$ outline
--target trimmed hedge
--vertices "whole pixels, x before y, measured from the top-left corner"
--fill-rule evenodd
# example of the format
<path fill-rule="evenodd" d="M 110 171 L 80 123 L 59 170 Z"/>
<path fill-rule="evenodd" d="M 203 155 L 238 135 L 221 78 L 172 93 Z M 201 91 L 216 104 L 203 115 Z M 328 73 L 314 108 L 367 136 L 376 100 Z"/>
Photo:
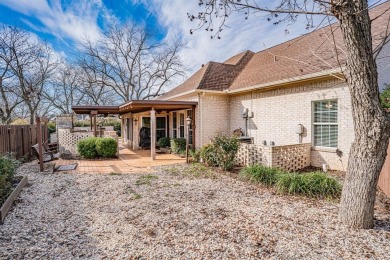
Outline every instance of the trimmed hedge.
<path fill-rule="evenodd" d="M 79 141 L 77 145 L 78 153 L 83 157 L 89 159 L 97 158 L 98 154 L 96 150 L 96 143 L 97 137 L 88 137 L 90 138 L 83 139 Z"/>
<path fill-rule="evenodd" d="M 171 139 L 168 137 L 163 137 L 159 139 L 158 142 L 159 147 L 170 147 L 171 143 Z"/>
<path fill-rule="evenodd" d="M 118 146 L 116 140 L 112 138 L 106 137 L 108 138 L 97 138 L 96 143 L 96 150 L 98 155 L 106 158 L 115 157 L 116 155 Z"/>
<path fill-rule="evenodd" d="M 91 159 L 99 157 L 103 157 L 107 158 L 111 157 L 115 157 L 117 152 L 117 143 L 115 139 L 108 137 L 102 137 L 104 138 L 96 137 L 90 137 L 79 141 L 77 145 L 78 153 L 83 157 L 89 159 Z"/>
<path fill-rule="evenodd" d="M 278 193 L 286 194 L 303 195 L 315 198 L 324 198 L 335 199 L 340 197 L 342 188 L 341 184 L 335 179 L 322 172 L 298 173 L 291 173 L 285 172 L 276 168 L 273 168 L 257 164 L 243 168 L 240 173 L 241 177 L 252 182 L 259 183 L 268 186 L 275 186 Z"/>

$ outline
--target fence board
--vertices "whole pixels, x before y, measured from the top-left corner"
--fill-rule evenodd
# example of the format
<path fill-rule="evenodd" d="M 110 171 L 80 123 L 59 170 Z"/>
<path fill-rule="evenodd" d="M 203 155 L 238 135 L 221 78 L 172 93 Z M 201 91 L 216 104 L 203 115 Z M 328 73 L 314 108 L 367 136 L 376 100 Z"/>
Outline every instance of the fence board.
<path fill-rule="evenodd" d="M 378 185 L 385 194 L 389 197 L 390 197 L 390 144 L 387 151 L 387 156 L 384 164 L 379 178 Z"/>
<path fill-rule="evenodd" d="M 37 143 L 37 129 L 36 125 L 0 125 L 0 155 L 11 153 L 18 159 L 25 157 L 29 158 L 33 155 L 31 150 L 31 146 Z M 46 142 L 48 137 L 47 128 L 48 127 L 42 126 L 42 134 L 44 142 Z"/>

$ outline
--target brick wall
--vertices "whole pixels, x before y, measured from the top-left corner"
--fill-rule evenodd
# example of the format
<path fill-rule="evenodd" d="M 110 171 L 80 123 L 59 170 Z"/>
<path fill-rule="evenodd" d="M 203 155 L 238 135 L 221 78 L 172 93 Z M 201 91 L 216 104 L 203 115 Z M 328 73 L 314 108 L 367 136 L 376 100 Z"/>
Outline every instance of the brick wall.
<path fill-rule="evenodd" d="M 230 119 L 229 110 L 229 97 L 226 95 L 220 95 L 204 94 L 200 99 L 200 105 L 202 115 L 201 120 L 202 120 L 200 134 L 201 138 L 201 142 L 203 145 L 209 143 L 211 139 L 215 137 L 217 133 L 221 132 L 226 134 L 229 133 L 229 117 Z"/>
<path fill-rule="evenodd" d="M 230 132 L 240 127 L 245 129 L 245 122 L 241 115 L 241 109 L 246 108 L 254 112 L 254 117 L 249 119 L 248 130 L 248 135 L 254 138 L 254 144 L 260 145 L 264 139 L 268 144 L 272 141 L 278 146 L 297 144 L 299 140 L 299 136 L 295 133 L 295 129 L 298 124 L 304 125 L 304 133 L 302 137 L 302 143 L 312 143 L 312 102 L 317 100 L 334 99 L 338 99 L 338 149 L 343 153 L 341 157 L 337 156 L 336 149 L 316 148 L 311 151 L 311 164 L 320 167 L 324 163 L 328 164 L 331 169 L 344 170 L 346 169 L 349 150 L 354 137 L 352 117 L 349 91 L 345 83 L 339 80 L 335 79 L 282 89 L 266 91 L 256 91 L 234 96 L 230 96 L 229 115 L 230 113 Z"/>

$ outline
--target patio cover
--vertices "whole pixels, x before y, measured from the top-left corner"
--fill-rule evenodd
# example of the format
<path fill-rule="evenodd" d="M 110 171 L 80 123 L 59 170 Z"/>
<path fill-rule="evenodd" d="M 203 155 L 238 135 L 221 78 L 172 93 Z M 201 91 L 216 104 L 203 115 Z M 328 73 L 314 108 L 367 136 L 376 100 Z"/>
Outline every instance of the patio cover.
<path fill-rule="evenodd" d="M 170 111 L 189 109 L 193 111 L 193 116 L 195 119 L 195 108 L 198 103 L 189 101 L 176 101 L 154 100 L 134 100 L 123 104 L 119 106 L 95 106 L 91 105 L 83 106 L 72 106 L 72 110 L 77 114 L 91 114 L 91 131 L 93 126 L 95 136 L 97 136 L 97 129 L 96 116 L 99 114 L 118 114 L 120 115 L 130 113 L 138 113 L 143 112 L 150 111 L 151 123 L 151 159 L 155 160 L 156 156 L 156 152 L 155 148 L 156 144 L 156 112 L 165 111 L 169 112 Z M 195 120 L 192 120 L 192 129 L 195 129 Z M 193 140 L 193 143 L 195 143 L 195 132 L 192 136 Z M 123 118 L 122 120 L 122 126 L 123 124 Z"/>
<path fill-rule="evenodd" d="M 190 109 L 194 108 L 197 104 L 197 102 L 185 101 L 173 101 L 151 100 L 134 100 L 123 104 L 119 106 L 96 106 L 92 105 L 78 106 L 72 106 L 72 110 L 77 114 L 90 114 L 94 113 L 101 114 L 115 114 L 136 113 L 154 110 L 159 111 L 172 111 L 177 110 Z"/>

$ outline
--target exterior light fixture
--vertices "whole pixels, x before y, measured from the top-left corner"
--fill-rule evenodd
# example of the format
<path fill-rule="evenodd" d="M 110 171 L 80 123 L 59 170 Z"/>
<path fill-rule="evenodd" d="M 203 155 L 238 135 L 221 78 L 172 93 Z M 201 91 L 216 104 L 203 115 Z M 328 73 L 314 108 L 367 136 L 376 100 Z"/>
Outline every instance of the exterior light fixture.
<path fill-rule="evenodd" d="M 191 125 L 192 119 L 189 117 L 188 116 L 186 120 L 187 126 L 186 142 L 186 163 L 190 162 L 189 161 L 188 159 L 189 151 L 189 130 Z"/>
<path fill-rule="evenodd" d="M 192 120 L 190 117 L 187 117 L 186 121 L 188 128 L 191 124 Z"/>

